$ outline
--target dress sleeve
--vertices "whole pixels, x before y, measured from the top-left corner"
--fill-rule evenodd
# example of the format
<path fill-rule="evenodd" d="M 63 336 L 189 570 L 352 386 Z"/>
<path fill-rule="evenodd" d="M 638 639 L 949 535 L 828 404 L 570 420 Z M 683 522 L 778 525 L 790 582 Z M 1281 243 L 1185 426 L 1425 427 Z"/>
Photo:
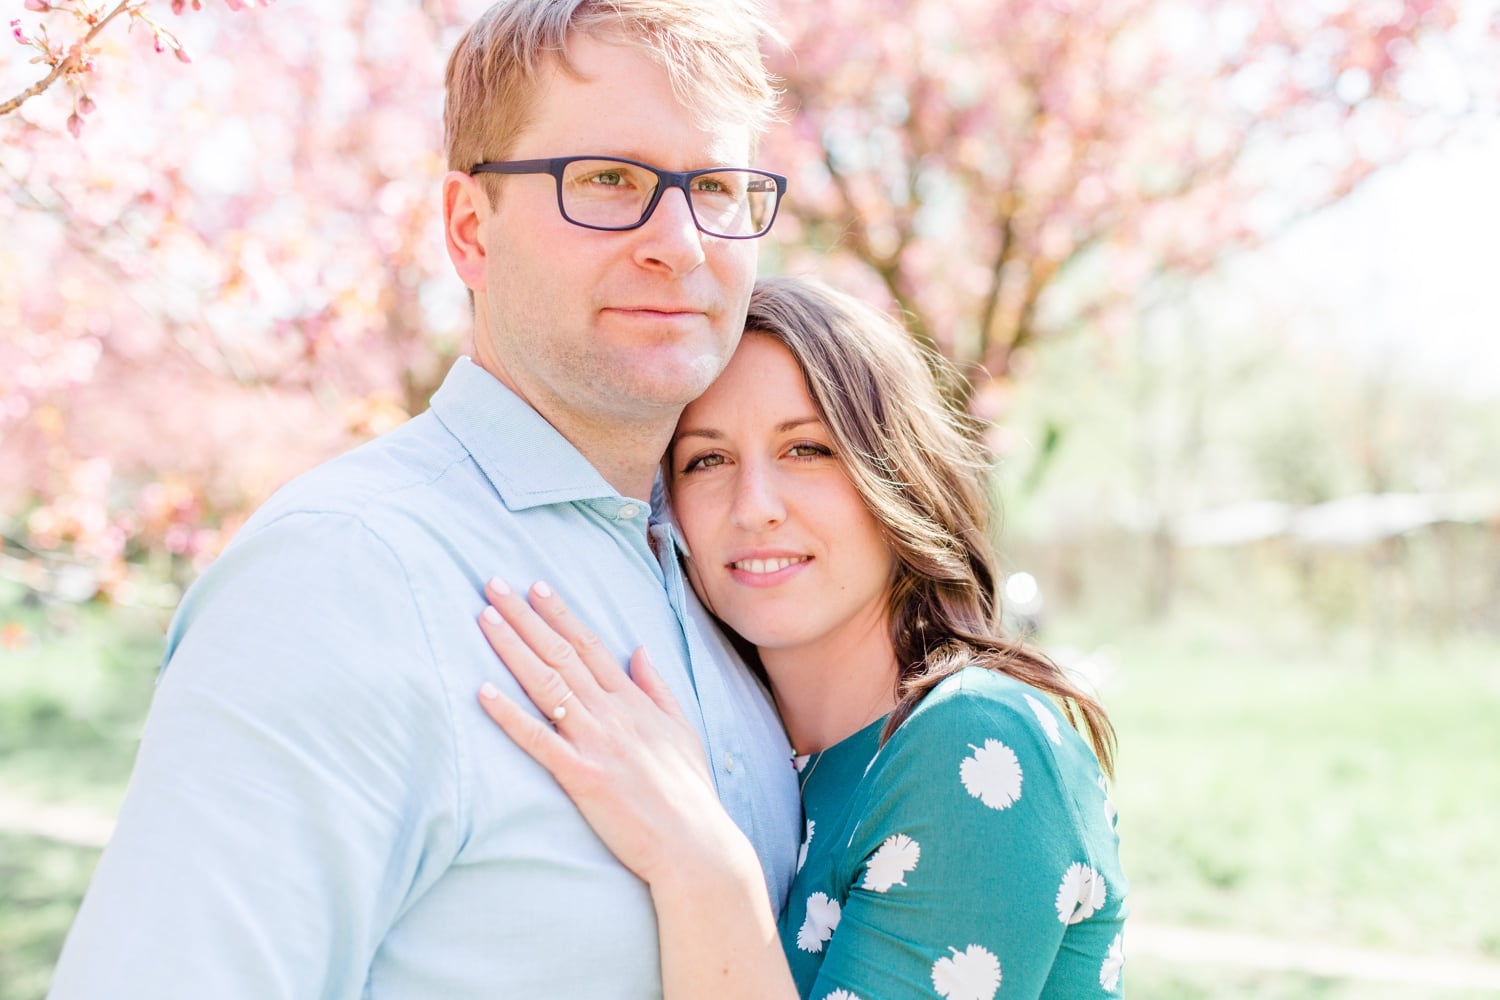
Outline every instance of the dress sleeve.
<path fill-rule="evenodd" d="M 372 954 L 417 884 L 452 858 L 458 782 L 452 726 L 410 585 L 394 553 L 355 518 L 323 514 L 289 516 L 246 538 L 212 567 L 180 612 L 188 622 L 161 675 L 121 815 L 59 959 L 51 1000 L 109 997 L 119 1000 L 345 998 L 362 996 Z"/>
<path fill-rule="evenodd" d="M 1073 791 L 1081 781 L 1098 791 L 1094 758 L 1058 757 L 1040 699 L 1034 709 L 1019 694 L 999 700 L 970 694 L 961 683 L 940 687 L 889 741 L 872 764 L 855 807 L 860 812 L 839 877 L 848 896 L 811 995 L 812 1000 L 887 1000 L 937 996 L 960 1000 L 1041 996 L 1069 924 L 1079 920 L 1077 908 L 1063 900 L 1083 893 L 1097 910 L 1107 889 L 1089 855 L 1085 823 Z"/>

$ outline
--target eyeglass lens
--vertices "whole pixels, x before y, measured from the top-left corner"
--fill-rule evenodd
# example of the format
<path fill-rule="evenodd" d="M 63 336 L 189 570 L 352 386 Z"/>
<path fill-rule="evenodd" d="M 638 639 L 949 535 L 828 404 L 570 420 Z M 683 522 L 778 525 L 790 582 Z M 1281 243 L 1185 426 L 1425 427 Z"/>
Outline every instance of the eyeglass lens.
<path fill-rule="evenodd" d="M 640 224 L 658 183 L 658 177 L 649 170 L 627 162 L 604 159 L 574 160 L 564 170 L 560 189 L 563 212 L 573 222 L 589 226 L 624 229 Z M 697 176 L 688 181 L 690 203 L 698 226 L 709 234 L 732 237 L 757 235 L 766 229 L 775 215 L 777 188 L 774 178 L 752 169 L 723 169 Z"/>

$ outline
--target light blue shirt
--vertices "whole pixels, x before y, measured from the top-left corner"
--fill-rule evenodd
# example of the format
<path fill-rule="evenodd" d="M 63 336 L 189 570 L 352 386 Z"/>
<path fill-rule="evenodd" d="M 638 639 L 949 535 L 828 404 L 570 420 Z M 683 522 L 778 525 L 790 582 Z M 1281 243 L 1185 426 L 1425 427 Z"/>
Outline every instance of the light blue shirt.
<path fill-rule="evenodd" d="M 721 800 L 761 856 L 774 909 L 784 904 L 802 828 L 787 740 L 762 687 L 745 671 L 683 581 L 672 525 L 653 522 L 647 503 L 622 496 L 542 418 L 469 359 L 460 359 L 425 413 L 403 427 L 310 472 L 273 496 L 187 594 L 170 631 L 167 656 L 121 816 L 63 950 L 50 995 L 56 1000 L 395 998 L 632 998 L 660 996 L 656 926 L 647 887 L 614 860 L 553 781 L 481 713 L 474 692 L 486 680 L 525 700 L 476 627 L 484 581 L 498 575 L 520 588 L 542 578 L 553 585 L 622 660 L 644 643 L 703 738 Z"/>

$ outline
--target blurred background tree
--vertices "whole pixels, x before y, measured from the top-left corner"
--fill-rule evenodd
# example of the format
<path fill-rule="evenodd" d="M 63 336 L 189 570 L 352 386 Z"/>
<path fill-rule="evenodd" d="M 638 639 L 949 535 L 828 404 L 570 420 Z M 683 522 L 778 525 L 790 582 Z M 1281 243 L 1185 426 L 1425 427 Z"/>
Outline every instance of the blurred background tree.
<path fill-rule="evenodd" d="M 1010 0 L 893 0 L 877 1 L 785 5 L 791 50 L 779 61 L 794 117 L 769 156 L 793 170 L 797 246 L 858 261 L 910 318 L 914 329 L 983 381 L 1010 375 L 1013 355 L 1039 339 L 1071 330 L 1108 336 L 1149 303 L 1162 278 L 1203 273 L 1231 252 L 1260 243 L 1308 213 L 1344 197 L 1373 172 L 1441 139 L 1445 129 L 1495 95 L 1425 93 L 1411 81 L 1435 64 L 1462 68 L 1493 52 L 1466 48 L 1459 4 L 1427 1 L 1364 3 Z"/>
<path fill-rule="evenodd" d="M 234 18 L 173 3 L 26 0 L 0 78 L 7 93 L 25 93 L 50 74 L 56 81 L 0 117 L 3 245 L 0 249 L 0 434 L 6 555 L 39 585 L 108 593 L 141 585 L 129 567 L 171 556 L 179 584 L 220 548 L 245 512 L 290 474 L 419 410 L 467 336 L 467 311 L 441 251 L 434 191 L 441 172 L 439 67 L 458 30 L 484 4 L 454 0 L 292 3 Z M 971 377 L 963 400 L 988 419 L 1004 418 L 1013 380 L 1026 378 L 1034 344 L 1063 335 L 1117 340 L 1190 278 L 1344 196 L 1379 169 L 1442 140 L 1468 114 L 1494 101 L 1492 27 L 1476 4 L 1428 0 L 1320 4 L 1186 0 L 837 2 L 779 6 L 788 45 L 772 57 L 787 86 L 789 119 L 761 156 L 794 178 L 773 267 L 818 270 L 904 310 L 915 333 L 958 361 Z M 1458 88 L 1432 86 L 1436 66 L 1460 81 Z M 1046 431 L 1055 451 L 1066 427 Z"/>
<path fill-rule="evenodd" d="M 0 419 L 7 549 L 44 586 L 68 566 L 71 590 L 137 591 L 136 560 L 155 564 L 145 581 L 158 580 L 168 553 L 179 583 L 218 551 L 242 516 L 288 475 L 421 409 L 467 333 L 458 294 L 441 251 L 434 184 L 441 171 L 441 56 L 463 17 L 458 4 L 373 2 L 293 4 L 234 18 L 200 13 L 174 20 L 172 42 L 203 57 L 192 67 L 152 57 L 154 32 L 106 30 L 94 38 L 93 69 L 0 119 L 3 134 L 0 271 Z M 103 7 L 80 0 L 33 17 L 40 26 L 72 27 L 74 10 Z M 95 110 L 75 139 L 66 126 L 85 87 Z M 6 81 L 28 71 L 13 49 L 4 68 Z"/>

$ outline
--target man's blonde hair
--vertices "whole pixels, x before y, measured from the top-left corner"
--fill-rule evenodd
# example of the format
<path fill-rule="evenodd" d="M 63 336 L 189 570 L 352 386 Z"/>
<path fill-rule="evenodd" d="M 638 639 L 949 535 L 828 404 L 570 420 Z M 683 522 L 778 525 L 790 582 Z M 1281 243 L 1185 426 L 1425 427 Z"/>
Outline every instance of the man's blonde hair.
<path fill-rule="evenodd" d="M 503 0 L 490 8 L 461 36 L 450 58 L 446 74 L 445 143 L 449 170 L 469 171 L 476 163 L 508 157 L 518 135 L 532 122 L 540 75 L 553 58 L 564 72 L 577 74 L 567 57 L 566 40 L 574 33 L 636 49 L 663 68 L 678 99 L 700 120 L 744 122 L 757 137 L 774 121 L 778 93 L 762 63 L 760 38 L 775 38 L 752 0 Z M 552 154 L 586 153 L 592 150 L 562 150 Z"/>

